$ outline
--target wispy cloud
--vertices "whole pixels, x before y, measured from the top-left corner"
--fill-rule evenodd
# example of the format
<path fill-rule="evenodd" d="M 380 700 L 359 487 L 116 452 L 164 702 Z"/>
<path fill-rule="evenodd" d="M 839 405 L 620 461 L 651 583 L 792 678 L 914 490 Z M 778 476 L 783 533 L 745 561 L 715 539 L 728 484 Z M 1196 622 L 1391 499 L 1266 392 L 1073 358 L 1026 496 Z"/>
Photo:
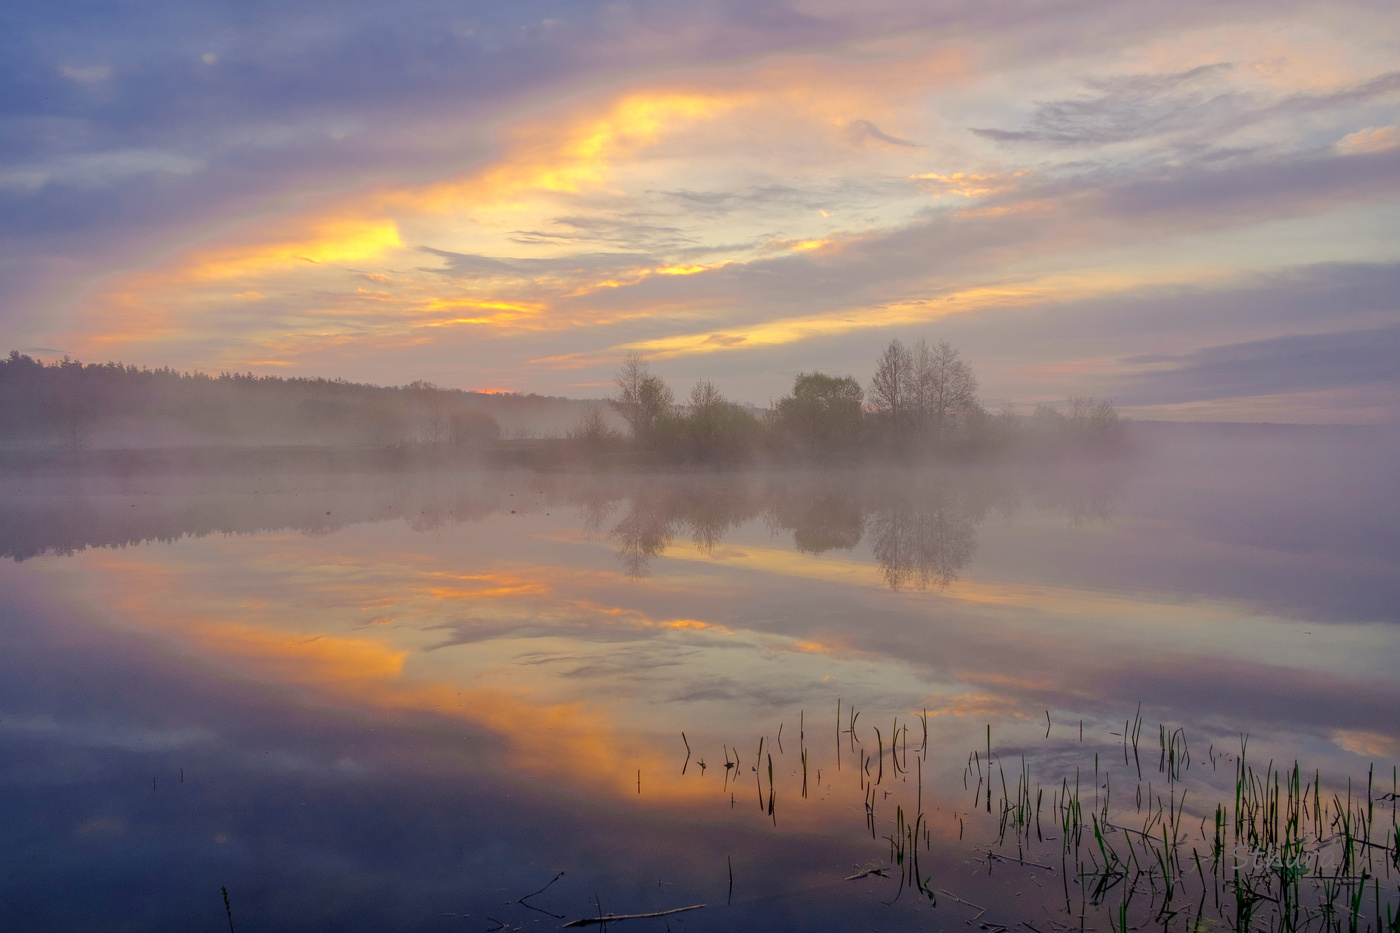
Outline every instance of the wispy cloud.
<path fill-rule="evenodd" d="M 1161 365 L 1166 368 L 1134 377 L 1118 394 L 1128 404 L 1170 403 L 1220 398 L 1273 395 L 1381 384 L 1400 386 L 1400 323 L 1389 327 L 1333 333 L 1305 334 L 1201 348 L 1184 354 L 1148 355 L 1127 359 L 1129 363 Z"/>
<path fill-rule="evenodd" d="M 62 157 L 43 162 L 0 167 L 0 188 L 7 188 L 19 193 L 32 193 L 50 185 L 62 185 L 83 188 L 103 187 L 125 182 L 139 176 L 156 174 L 193 175 L 206 168 L 202 160 L 160 150 L 117 150 Z"/>
<path fill-rule="evenodd" d="M 1346 135 L 1336 145 L 1337 150 L 1344 153 L 1365 153 L 1382 151 L 1400 146 L 1400 126 L 1392 125 L 1381 127 L 1369 127 Z"/>
<path fill-rule="evenodd" d="M 1048 142 L 1067 146 L 1097 145 L 1156 136 L 1175 131 L 1217 125 L 1240 109 L 1236 96 L 1218 86 L 1214 79 L 1230 65 L 1221 62 L 1171 74 L 1116 76 L 1085 81 L 1091 93 L 1080 97 L 1037 103 L 1027 121 L 1026 130 L 972 129 L 977 135 L 1003 142 Z"/>
<path fill-rule="evenodd" d="M 1037 103 L 1020 131 L 979 127 L 971 131 L 990 140 L 1011 143 L 1048 143 L 1061 146 L 1095 146 L 1172 136 L 1203 143 L 1219 139 L 1252 124 L 1283 116 L 1327 111 L 1384 98 L 1400 90 L 1400 72 L 1383 73 L 1361 82 L 1324 93 L 1293 93 L 1270 100 L 1256 90 L 1242 90 L 1228 81 L 1232 64 L 1223 62 L 1169 74 L 1134 74 L 1086 80 L 1087 95 Z"/>
<path fill-rule="evenodd" d="M 1368 9 L 1305 6 L 1244 8 L 1226 18 L 1213 4 L 1103 6 L 1074 0 L 1037 14 L 995 4 L 976 9 L 894 1 L 856 22 L 817 9 L 581 5 L 566 19 L 525 6 L 484 8 L 441 23 L 410 2 L 389 31 L 379 10 L 351 4 L 336 22 L 286 11 L 272 41 L 225 29 L 156 52 L 76 43 L 59 59 L 25 59 L 67 109 L 41 118 L 15 116 L 0 143 L 0 237 L 16 247 L 0 260 L 0 293 L 31 296 L 3 304 L 14 344 L 66 346 L 85 356 L 215 369 L 259 367 L 399 382 L 422 376 L 450 385 L 525 385 L 570 392 L 607 383 L 610 365 L 628 347 L 658 355 L 677 373 L 753 371 L 741 392 L 771 397 L 798 356 L 847 372 L 865 368 L 866 344 L 930 327 L 975 338 L 977 321 L 1036 320 L 1120 300 L 1121 344 L 1081 332 L 1078 347 L 1052 339 L 1058 358 L 1012 364 L 1010 352 L 985 372 L 988 391 L 1011 395 L 1056 373 L 1095 389 L 1132 372 L 1143 295 L 1178 289 L 1198 296 L 1325 259 L 1364 264 L 1394 261 L 1383 234 L 1400 180 L 1393 110 L 1400 66 Z M 1282 337 L 1268 314 L 1212 345 Z M 1158 306 L 1162 320 L 1195 319 L 1182 301 Z M 102 262 L 63 258 L 79 242 Z M 1120 320 L 1105 311 L 1096 327 L 1109 334 Z M 75 291 L 71 275 L 81 267 L 94 275 Z"/>

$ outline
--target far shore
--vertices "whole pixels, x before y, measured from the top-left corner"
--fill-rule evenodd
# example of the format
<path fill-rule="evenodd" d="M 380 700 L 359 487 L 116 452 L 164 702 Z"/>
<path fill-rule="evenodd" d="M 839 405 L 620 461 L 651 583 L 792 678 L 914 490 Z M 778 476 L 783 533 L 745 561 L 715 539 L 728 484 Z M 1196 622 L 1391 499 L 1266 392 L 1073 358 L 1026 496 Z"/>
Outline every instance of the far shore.
<path fill-rule="evenodd" d="M 603 458 L 576 456 L 566 437 L 508 438 L 471 448 L 424 444 L 381 446 L 269 445 L 212 444 L 137 448 L 94 448 L 75 451 L 57 446 L 0 447 L 0 476 L 194 474 L 441 471 L 481 469 L 521 469 L 550 471 L 599 470 L 675 472 L 716 469 L 658 462 L 633 449 L 619 448 Z M 1129 421 L 1128 428 L 1136 447 L 1150 447 L 1188 439 L 1285 439 L 1329 441 L 1387 440 L 1400 436 L 1400 429 L 1386 425 L 1337 425 L 1210 422 Z M 828 463 L 748 463 L 748 469 L 844 469 L 861 466 L 902 465 L 885 459 Z"/>

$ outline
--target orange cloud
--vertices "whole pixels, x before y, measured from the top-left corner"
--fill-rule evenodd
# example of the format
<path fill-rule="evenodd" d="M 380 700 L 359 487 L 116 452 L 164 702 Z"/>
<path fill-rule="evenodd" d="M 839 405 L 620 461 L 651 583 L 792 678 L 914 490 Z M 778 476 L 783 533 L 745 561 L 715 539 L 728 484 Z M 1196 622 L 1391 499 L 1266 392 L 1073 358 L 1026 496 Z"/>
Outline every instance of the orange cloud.
<path fill-rule="evenodd" d="M 1392 125 L 1381 127 L 1371 127 L 1349 134 L 1336 143 L 1336 148 L 1342 153 L 1351 154 L 1379 152 L 1400 146 L 1400 126 Z"/>
<path fill-rule="evenodd" d="M 1356 730 L 1337 730 L 1332 733 L 1332 741 L 1342 749 L 1361 756 L 1388 758 L 1400 756 L 1400 740 L 1393 736 Z"/>
<path fill-rule="evenodd" d="M 621 724 L 609 706 L 550 697 L 553 681 L 525 678 L 517 665 L 478 662 L 475 651 L 466 666 L 431 648 L 445 607 L 472 602 L 474 615 L 529 619 L 532 625 L 558 623 L 563 637 L 580 623 L 656 631 L 659 637 L 734 637 L 738 632 L 728 626 L 692 617 L 654 618 L 638 610 L 597 601 L 575 591 L 612 579 L 608 574 L 511 567 L 464 573 L 436 567 L 424 554 L 381 552 L 370 558 L 326 552 L 318 542 L 290 535 L 279 549 L 230 540 L 195 562 L 146 552 L 84 552 L 80 566 L 64 565 L 54 570 L 80 572 L 105 621 L 157 635 L 175 648 L 237 676 L 270 682 L 312 694 L 317 702 L 391 714 L 445 716 L 502 736 L 506 766 L 526 775 L 618 796 L 636 796 L 637 769 L 643 771 L 643 802 L 681 803 L 708 797 L 717 787 L 677 776 L 673 748 L 659 749 L 637 724 Z M 255 601 L 242 596 L 251 586 L 261 594 Z"/>
<path fill-rule="evenodd" d="M 1019 179 L 1029 174 L 1027 170 L 1007 174 L 983 174 L 958 172 L 945 174 L 933 173 L 918 174 L 910 176 L 910 180 L 919 182 L 922 187 L 938 196 L 950 194 L 970 199 L 1005 192 L 1015 188 Z"/>
<path fill-rule="evenodd" d="M 499 152 L 479 167 L 438 181 L 322 196 L 291 214 L 253 221 L 175 253 L 151 268 L 112 277 L 84 302 L 73 344 L 89 352 L 111 353 L 122 347 L 165 347 L 161 355 L 184 352 L 214 338 L 205 334 L 217 319 L 222 349 L 212 358 L 188 361 L 212 368 L 271 358 L 281 363 L 343 347 L 412 346 L 439 338 L 414 333 L 421 329 L 478 328 L 494 333 L 528 333 L 544 328 L 599 325 L 653 313 L 647 309 L 627 312 L 579 300 L 634 285 L 652 276 L 688 277 L 742 258 L 748 246 L 707 262 L 670 258 L 600 271 L 563 262 L 529 275 L 506 268 L 478 277 L 435 274 L 415 247 L 422 242 L 470 254 L 522 256 L 554 262 L 570 256 L 570 238 L 549 232 L 559 214 L 583 216 L 726 164 L 743 165 L 747 148 L 759 137 L 831 160 L 872 157 L 848 142 L 846 130 L 853 119 L 897 122 L 901 109 L 930 88 L 966 73 L 966 52 L 946 46 L 933 49 L 901 48 L 886 56 L 798 56 L 733 70 L 699 72 L 581 97 L 498 127 Z M 821 252 L 833 244 L 828 236 L 803 233 L 787 238 L 795 251 Z M 357 287 L 366 279 L 394 289 L 371 293 Z M 229 304 L 233 294 L 243 295 L 241 310 Z"/>
<path fill-rule="evenodd" d="M 327 685 L 347 686 L 401 677 L 408 652 L 391 650 L 371 639 L 322 635 L 299 637 L 277 629 L 240 623 L 209 620 L 190 620 L 182 625 L 184 637 L 202 653 L 217 655 L 240 664 L 261 676 Z"/>
<path fill-rule="evenodd" d="M 1015 202 L 1008 204 L 982 208 L 964 208 L 958 211 L 959 217 L 972 218 L 997 218 L 1009 216 L 1033 214 L 1049 214 L 1055 212 L 1059 206 L 1056 202 L 1048 200 L 1038 199 Z"/>
<path fill-rule="evenodd" d="M 1065 301 L 1108 293 L 1136 284 L 1117 275 L 1076 276 L 1055 274 L 1019 282 L 948 289 L 927 298 L 892 302 L 878 306 L 772 320 L 745 326 L 662 337 L 622 344 L 599 356 L 569 354 L 544 357 L 533 361 L 567 368 L 619 357 L 627 351 L 637 351 L 657 359 L 717 352 L 737 348 L 754 349 L 778 346 L 813 338 L 933 320 L 951 314 L 968 312 L 987 307 L 1005 307 L 1051 301 Z"/>

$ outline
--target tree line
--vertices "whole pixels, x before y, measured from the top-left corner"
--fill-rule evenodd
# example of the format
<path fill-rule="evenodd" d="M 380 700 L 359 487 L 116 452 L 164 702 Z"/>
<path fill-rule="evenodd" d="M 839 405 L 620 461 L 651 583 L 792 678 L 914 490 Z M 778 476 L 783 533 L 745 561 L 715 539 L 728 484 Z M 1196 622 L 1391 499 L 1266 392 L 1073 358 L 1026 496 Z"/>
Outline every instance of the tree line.
<path fill-rule="evenodd" d="M 562 450 L 574 462 L 729 464 L 808 461 L 837 463 L 928 457 L 979 457 L 1014 449 L 1109 449 L 1122 440 L 1122 420 L 1111 403 L 1076 398 L 1061 406 L 1041 405 L 1027 418 L 1007 408 L 991 413 L 977 400 L 978 380 L 970 367 L 950 344 L 893 340 L 880 356 L 867 388 L 852 376 L 805 372 L 796 376 L 791 391 L 764 413 L 727 399 L 712 381 L 700 380 L 682 401 L 640 355 L 628 356 L 615 376 L 616 392 L 607 402 L 555 399 L 532 395 L 486 395 L 442 388 L 422 381 L 391 388 L 331 379 L 189 372 L 109 364 L 85 364 L 68 358 L 45 364 L 15 350 L 0 360 L 0 443 L 56 445 L 75 451 L 90 447 L 237 444 L 391 447 L 406 445 L 485 447 L 502 438 L 501 423 L 490 411 L 549 434 L 576 419 Z"/>
<path fill-rule="evenodd" d="M 495 418 L 481 410 L 484 398 L 420 381 L 399 388 L 316 378 L 288 378 L 235 373 L 209 374 L 123 365 L 119 363 L 85 364 L 67 357 L 47 364 L 14 350 L 0 360 L 0 438 L 9 443 L 56 443 L 73 450 L 96 446 L 96 442 L 160 446 L 176 443 L 235 443 L 386 446 L 405 444 L 477 446 L 499 439 L 502 430 Z"/>
<path fill-rule="evenodd" d="M 711 381 L 699 380 L 685 401 L 678 402 L 673 391 L 640 354 L 628 355 L 615 377 L 617 392 L 608 401 L 628 427 L 625 433 L 611 427 L 599 412 L 589 413 L 569 435 L 576 448 L 599 456 L 624 444 L 640 455 L 672 462 L 731 464 L 763 459 L 849 462 L 871 458 L 972 457 L 1001 453 L 1013 448 L 1109 450 L 1122 442 L 1124 422 L 1111 402 L 1075 397 L 1062 407 L 1041 403 L 1028 418 L 1007 406 L 993 414 L 977 398 L 979 383 L 971 367 L 949 343 L 920 340 L 911 346 L 895 338 L 879 357 L 867 391 L 855 377 L 803 372 L 796 377 L 791 391 L 760 417 L 722 395 Z"/>

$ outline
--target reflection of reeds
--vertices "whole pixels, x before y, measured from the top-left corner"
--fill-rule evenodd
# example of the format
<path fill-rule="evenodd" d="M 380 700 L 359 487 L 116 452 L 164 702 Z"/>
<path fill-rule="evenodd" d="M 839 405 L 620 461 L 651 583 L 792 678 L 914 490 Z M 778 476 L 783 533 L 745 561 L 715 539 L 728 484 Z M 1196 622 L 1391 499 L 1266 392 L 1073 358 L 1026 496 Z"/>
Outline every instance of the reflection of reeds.
<path fill-rule="evenodd" d="M 1023 749 L 1009 776 L 1006 751 L 994 744 L 990 722 L 980 746 L 969 753 L 963 773 L 964 790 L 972 790 L 973 818 L 954 812 L 959 838 L 983 847 L 987 862 L 1007 863 L 1007 869 L 1060 873 L 1068 927 L 1129 931 L 1160 924 L 1165 932 L 1202 933 L 1214 926 L 1279 933 L 1397 933 L 1396 889 L 1385 884 L 1400 874 L 1400 821 L 1396 815 L 1400 777 L 1393 768 L 1391 793 L 1379 794 L 1373 767 L 1362 791 L 1352 781 L 1327 793 L 1319 770 L 1308 776 L 1297 761 L 1285 770 L 1270 762 L 1257 769 L 1249 756 L 1249 736 L 1242 736 L 1237 755 L 1208 750 L 1211 769 L 1193 781 L 1193 756 L 1183 727 L 1159 723 L 1159 770 L 1142 778 L 1141 737 L 1146 724 L 1140 706 L 1121 732 L 1122 768 L 1098 752 L 1057 786 L 1036 781 L 1034 755 Z M 928 814 L 924 812 L 923 764 L 930 747 L 926 710 L 920 716 L 922 739 L 908 768 L 909 725 L 894 718 L 888 730 L 872 727 L 877 750 L 867 754 L 857 740 L 858 710 L 837 699 L 835 753 L 841 758 L 843 745 L 856 756 L 866 827 L 872 840 L 883 840 L 888 869 L 867 867 L 851 877 L 899 877 L 893 901 L 911 887 L 936 903 L 932 879 L 921 871 L 919 847 L 932 848 Z M 760 810 L 776 827 L 776 767 L 765 737 L 760 737 L 754 768 Z M 808 801 L 815 761 L 805 742 L 805 711 L 799 710 L 800 797 Z M 1235 772 L 1230 800 L 1202 796 L 1220 763 L 1232 760 Z M 1060 859 L 1034 855 L 1036 848 L 1058 844 Z M 1386 801 L 1391 804 L 1392 827 L 1381 829 Z M 739 763 L 725 746 L 726 774 Z M 883 761 L 888 753 L 893 779 L 884 781 Z M 1094 791 L 1082 786 L 1091 769 Z M 1337 862 L 1320 862 L 1324 850 Z"/>

